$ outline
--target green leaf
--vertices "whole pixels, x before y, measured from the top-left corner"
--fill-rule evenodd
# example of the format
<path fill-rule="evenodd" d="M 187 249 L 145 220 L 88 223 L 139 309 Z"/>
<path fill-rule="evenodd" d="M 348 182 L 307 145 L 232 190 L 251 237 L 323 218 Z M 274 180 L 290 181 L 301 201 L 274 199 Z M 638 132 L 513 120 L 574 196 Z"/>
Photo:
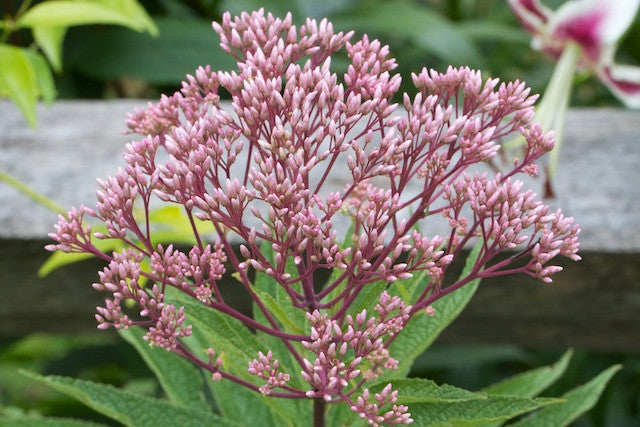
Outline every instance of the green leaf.
<path fill-rule="evenodd" d="M 620 365 L 614 365 L 604 371 L 587 383 L 572 390 L 566 393 L 562 397 L 567 401 L 558 405 L 540 410 L 513 424 L 515 426 L 538 426 L 542 425 L 557 426 L 566 426 L 583 414 L 592 409 L 598 400 L 608 382 L 616 372 L 622 368 Z"/>
<path fill-rule="evenodd" d="M 149 220 L 153 227 L 152 238 L 160 243 L 164 243 L 170 241 L 169 236 L 172 232 L 178 242 L 195 244 L 196 242 L 191 223 L 183 208 L 176 205 L 168 205 L 163 207 L 152 210 L 149 214 Z M 194 217 L 193 219 L 199 234 L 201 235 L 214 232 L 215 228 L 212 223 L 208 221 L 204 221 Z M 155 235 L 166 231 L 167 236 L 159 238 Z"/>
<path fill-rule="evenodd" d="M 143 396 L 123 391 L 110 385 L 101 384 L 67 377 L 51 376 L 42 376 L 28 372 L 22 372 L 26 376 L 49 386 L 56 390 L 74 398 L 93 409 L 109 417 L 126 425 L 140 427 L 148 426 L 169 425 L 192 426 L 196 427 L 204 425 L 218 425 L 231 426 L 236 425 L 223 418 L 209 412 L 197 410 L 193 408 L 184 408 L 167 401 Z"/>
<path fill-rule="evenodd" d="M 370 316 L 380 299 L 380 296 L 387 286 L 387 282 L 382 281 L 367 284 L 363 287 L 362 291 L 358 293 L 350 307 L 347 309 L 347 313 L 354 316 L 366 309 Z"/>
<path fill-rule="evenodd" d="M 279 325 L 284 332 L 298 334 L 305 334 L 308 330 L 308 323 L 304 310 L 293 307 L 288 295 L 281 285 L 272 277 L 257 271 L 252 289 L 260 298 L 267 309 L 280 325 Z M 304 382 L 300 374 L 301 368 L 295 357 L 281 339 L 256 330 L 256 336 L 266 349 L 271 350 L 280 363 L 280 369 L 290 375 L 289 385 L 299 388 L 303 388 L 308 385 Z M 312 413 L 310 401 L 297 399 L 287 400 L 280 399 L 275 402 L 274 412 L 285 411 L 290 414 L 297 424 L 311 424 L 310 414 Z M 272 263 L 274 255 L 272 245 L 267 241 L 262 241 L 260 248 L 261 253 Z M 253 305 L 253 314 L 255 320 L 267 326 L 272 326 L 264 314 L 254 302 Z M 299 273 L 292 263 L 285 266 L 285 271 L 294 277 Z M 292 346 L 300 353 L 304 352 L 302 346 L 296 342 L 291 342 Z"/>
<path fill-rule="evenodd" d="M 408 303 L 415 300 L 426 287 L 430 280 L 430 277 L 427 272 L 423 270 L 409 279 L 402 279 L 395 282 L 389 287 L 389 293 L 393 296 L 398 296 L 404 301 Z"/>
<path fill-rule="evenodd" d="M 487 394 L 496 395 L 509 395 L 523 397 L 533 397 L 545 390 L 559 378 L 564 374 L 572 355 L 573 351 L 569 350 L 553 365 L 541 367 L 519 374 L 485 388 L 479 391 Z"/>
<path fill-rule="evenodd" d="M 37 273 L 39 277 L 47 277 L 50 273 L 63 266 L 92 258 L 93 254 L 83 253 L 68 253 L 60 251 L 56 251 L 50 255 L 44 263 L 40 267 Z"/>
<path fill-rule="evenodd" d="M 81 1 L 59 0 L 52 0 L 35 5 L 18 19 L 15 26 L 22 27 L 65 27 L 77 25 L 100 24 L 108 24 L 121 25 L 141 32 L 146 31 L 153 35 L 157 35 L 158 31 L 153 21 L 136 0 L 87 0 Z"/>
<path fill-rule="evenodd" d="M 14 416 L 3 416 L 0 409 L 0 426 L 13 427 L 91 427 L 102 426 L 103 424 L 68 418 L 33 416 L 35 415 L 26 414 Z"/>
<path fill-rule="evenodd" d="M 426 51 L 437 56 L 446 62 L 456 65 L 468 65 L 476 67 L 482 67 L 484 63 L 481 53 L 472 41 L 452 23 L 431 9 L 411 2 L 388 2 L 383 1 L 369 4 L 350 13 L 333 18 L 334 27 L 344 30 L 353 28 L 378 34 L 384 34 L 408 39 Z"/>
<path fill-rule="evenodd" d="M 56 93 L 54 81 L 49 65 L 43 56 L 37 52 L 30 50 L 25 51 L 25 52 L 34 70 L 37 84 L 38 94 L 45 102 L 50 104 L 55 98 Z"/>
<path fill-rule="evenodd" d="M 294 319 L 290 318 L 281 305 L 279 305 L 275 299 L 268 293 L 255 288 L 254 291 L 262 301 L 267 309 L 276 320 L 278 320 L 287 332 L 301 335 L 305 333 L 303 328 L 304 324 L 295 323 Z M 254 307 L 254 313 L 257 313 L 258 308 Z"/>
<path fill-rule="evenodd" d="M 469 20 L 457 24 L 457 28 L 466 36 L 470 39 L 486 41 L 484 40 L 520 44 L 528 46 L 531 38 L 523 29 L 515 26 L 487 20 Z"/>
<path fill-rule="evenodd" d="M 296 333 L 300 333 L 307 330 L 308 321 L 306 317 L 306 310 L 294 307 L 289 296 L 282 286 L 272 277 L 257 271 L 255 281 L 255 289 L 272 296 L 274 304 L 278 306 L 276 310 L 282 314 L 278 314 L 287 318 L 289 322 L 295 324 L 294 329 L 287 332 Z M 274 255 L 272 245 L 267 241 L 262 241 L 260 251 L 266 259 L 273 263 Z M 297 268 L 291 259 L 286 261 L 285 272 L 291 275 L 291 277 L 297 277 L 298 273 Z M 254 314 L 257 313 L 258 307 L 254 305 Z M 300 286 L 296 291 L 301 292 Z M 277 313 L 271 313 L 275 316 Z"/>
<path fill-rule="evenodd" d="M 62 69 L 62 50 L 64 38 L 68 27 L 60 26 L 50 26 L 39 26 L 32 28 L 33 37 L 46 56 L 56 72 L 60 72 Z"/>
<path fill-rule="evenodd" d="M 57 269 L 63 266 L 92 258 L 93 254 L 81 253 L 68 253 L 60 251 L 54 251 L 40 267 L 37 273 L 39 277 L 45 277 Z M 105 253 L 121 250 L 125 245 L 120 240 L 112 239 L 93 239 L 92 242 L 96 248 Z M 92 231 L 106 231 L 106 226 L 98 226 Z"/>
<path fill-rule="evenodd" d="M 330 292 L 327 295 L 322 302 L 326 303 L 336 298 L 346 288 L 347 280 L 345 279 Z M 354 225 L 352 221 L 345 234 L 343 241 L 339 246 L 341 251 L 352 245 L 352 238 L 354 231 Z M 326 283 L 326 287 L 332 284 L 344 273 L 344 270 L 334 268 Z M 340 305 L 336 304 L 327 311 L 331 316 L 339 309 Z"/>
<path fill-rule="evenodd" d="M 201 410 L 210 410 L 205 402 L 203 392 L 203 381 L 201 371 L 190 362 L 178 355 L 161 348 L 151 348 L 148 342 L 143 339 L 145 333 L 140 327 L 132 327 L 126 330 L 118 330 L 119 334 L 136 349 L 150 368 L 154 373 L 166 394 L 171 401 L 183 407 L 191 407 Z"/>
<path fill-rule="evenodd" d="M 428 348 L 439 335 L 460 313 L 474 294 L 481 280 L 476 279 L 457 290 L 445 296 L 432 304 L 435 309 L 435 316 L 430 317 L 425 314 L 419 314 L 413 317 L 389 347 L 390 355 L 399 361 L 399 367 L 397 371 L 387 371 L 385 378 L 397 378 L 406 376 L 413 362 L 422 352 Z M 473 267 L 481 249 L 481 245 L 477 244 L 469 255 L 460 277 L 466 277 Z"/>
<path fill-rule="evenodd" d="M 247 372 L 248 362 L 256 358 L 260 350 L 264 353 L 268 350 L 243 323 L 229 316 L 210 308 L 182 293 L 168 287 L 166 294 L 166 301 L 172 304 L 185 307 L 186 324 L 193 324 L 193 329 L 198 330 L 207 346 L 213 348 L 217 354 L 223 356 L 225 371 L 254 383 L 258 378 Z M 270 409 L 284 424 L 292 426 L 296 425 L 295 414 L 288 399 L 275 399 L 256 393 L 251 393 L 254 398 L 263 400 Z"/>
<path fill-rule="evenodd" d="M 510 396 L 496 396 L 473 392 L 447 385 L 439 386 L 429 380 L 413 378 L 391 381 L 393 389 L 398 391 L 398 402 L 407 405 L 415 424 L 421 426 L 470 426 L 479 425 L 489 422 L 504 421 L 548 405 L 559 404 L 559 399 L 537 398 L 525 398 Z M 379 392 L 385 384 L 379 384 L 370 391 Z"/>
<path fill-rule="evenodd" d="M 38 91 L 38 84 L 34 68 L 26 52 L 26 50 L 5 44 L 0 44 L 0 96 L 4 96 L 8 97 L 19 107 L 30 126 L 35 127 L 36 123 L 36 102 Z"/>
<path fill-rule="evenodd" d="M 484 395 L 446 384 L 439 386 L 433 381 L 420 378 L 406 378 L 390 381 L 394 390 L 398 390 L 398 399 L 402 404 L 406 404 L 418 402 L 452 402 L 483 399 L 487 397 Z M 380 392 L 388 383 L 383 381 L 378 383 L 376 386 L 371 387 L 370 391 L 374 393 Z"/>
<path fill-rule="evenodd" d="M 236 422 L 241 425 L 258 425 L 263 422 L 266 425 L 273 425 L 272 415 L 264 400 L 257 393 L 231 381 L 222 380 L 220 381 L 214 381 L 210 375 L 206 375 L 205 381 L 211 392 L 216 404 L 216 409 L 225 417 Z M 183 342 L 190 351 L 195 354 L 204 354 L 206 349 L 210 347 L 210 343 L 204 337 L 199 330 L 194 329 L 193 334 L 183 339 Z"/>
<path fill-rule="evenodd" d="M 173 288 L 167 288 L 166 300 L 177 307 L 184 306 L 187 319 L 187 324 L 191 323 L 193 327 L 201 332 L 207 343 L 207 347 L 212 347 L 219 354 L 226 354 L 232 363 L 230 367 L 233 374 L 248 378 L 253 378 L 246 371 L 248 362 L 256 358 L 259 351 L 265 350 L 256 338 L 243 323 L 214 309 L 207 307 L 200 302 L 179 291 L 174 291 Z"/>
<path fill-rule="evenodd" d="M 160 30 L 160 37 L 152 38 L 144 34 L 138 34 L 119 27 L 104 28 L 99 31 L 89 28 L 74 32 L 74 37 L 69 36 L 65 53 L 65 68 L 76 70 L 90 77 L 100 79 L 113 79 L 125 76 L 142 79 L 154 84 L 175 84 L 184 80 L 186 74 L 193 74 L 198 67 L 208 64 L 215 70 L 228 70 L 236 68 L 236 60 L 218 47 L 218 40 L 209 20 L 183 20 L 171 18 L 158 18 L 157 23 Z M 105 55 L 105 52 L 118 52 L 118 55 Z"/>

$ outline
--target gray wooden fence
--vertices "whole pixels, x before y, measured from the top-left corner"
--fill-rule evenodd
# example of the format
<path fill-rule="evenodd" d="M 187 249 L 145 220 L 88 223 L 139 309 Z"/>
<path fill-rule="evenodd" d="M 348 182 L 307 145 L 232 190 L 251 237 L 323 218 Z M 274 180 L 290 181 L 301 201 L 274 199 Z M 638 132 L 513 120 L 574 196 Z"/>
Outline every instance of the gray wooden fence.
<path fill-rule="evenodd" d="M 565 139 L 555 186 L 557 197 L 552 204 L 562 207 L 564 212 L 575 217 L 582 228 L 581 243 L 583 262 L 565 262 L 565 271 L 555 276 L 553 285 L 545 285 L 521 276 L 486 280 L 465 312 L 441 337 L 442 342 L 471 343 L 510 343 L 528 346 L 563 347 L 571 346 L 603 350 L 640 350 L 640 112 L 610 109 L 582 109 L 569 111 Z M 39 107 L 39 127 L 35 130 L 29 128 L 13 105 L 0 101 L 0 167 L 64 206 L 83 204 L 93 205 L 95 200 L 95 178 L 110 175 L 122 164 L 121 153 L 127 137 L 121 134 L 126 113 L 146 103 L 140 100 L 120 101 L 58 101 L 51 107 Z M 56 219 L 53 214 L 2 183 L 0 192 L 0 336 L 38 332 L 86 332 L 94 329 L 93 311 L 103 296 L 90 287 L 101 265 L 97 260 L 89 260 L 57 271 L 42 280 L 35 273 L 48 254 L 42 249 Z M 540 188 L 540 181 L 531 184 Z"/>

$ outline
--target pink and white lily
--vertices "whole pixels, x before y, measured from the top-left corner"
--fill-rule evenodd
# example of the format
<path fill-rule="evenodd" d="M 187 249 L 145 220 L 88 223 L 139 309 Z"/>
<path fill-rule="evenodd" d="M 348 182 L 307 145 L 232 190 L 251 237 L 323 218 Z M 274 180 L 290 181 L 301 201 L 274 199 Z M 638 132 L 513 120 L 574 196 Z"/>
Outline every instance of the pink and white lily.
<path fill-rule="evenodd" d="M 528 31 L 533 34 L 533 47 L 542 51 L 556 58 L 561 58 L 568 48 L 575 50 L 572 55 L 578 67 L 593 72 L 627 107 L 640 108 L 640 67 L 614 64 L 614 57 L 618 41 L 632 23 L 640 5 L 640 0 L 569 0 L 554 11 L 542 4 L 540 0 L 509 0 L 509 4 L 517 18 Z"/>
<path fill-rule="evenodd" d="M 549 163 L 546 169 L 547 181 L 545 187 L 546 196 L 553 197 L 553 192 L 550 181 L 557 166 L 562 137 L 565 114 L 568 108 L 573 77 L 578 68 L 592 73 L 600 80 L 629 108 L 640 108 L 640 67 L 614 64 L 614 59 L 617 43 L 632 23 L 640 5 L 640 0 L 570 0 L 564 3 L 555 11 L 547 7 L 539 0 L 508 0 L 512 10 L 525 29 L 533 35 L 532 46 L 559 60 L 547 88 L 536 109 L 536 119 L 546 131 L 555 129 L 556 145 L 550 153 Z M 521 144 L 522 140 L 515 140 L 504 144 L 505 149 L 515 148 Z"/>

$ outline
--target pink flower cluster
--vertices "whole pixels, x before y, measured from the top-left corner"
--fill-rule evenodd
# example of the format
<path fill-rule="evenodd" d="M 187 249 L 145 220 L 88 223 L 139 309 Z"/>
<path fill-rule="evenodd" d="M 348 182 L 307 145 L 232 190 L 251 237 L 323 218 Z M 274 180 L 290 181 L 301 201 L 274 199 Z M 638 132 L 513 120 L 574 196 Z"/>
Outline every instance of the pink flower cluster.
<path fill-rule="evenodd" d="M 374 425 L 412 422 L 406 406 L 396 404 L 397 394 L 388 387 L 372 398 L 367 390 L 355 395 L 364 383 L 397 366 L 387 346 L 415 314 L 435 314 L 431 303 L 476 278 L 523 272 L 548 282 L 560 268 L 548 264 L 558 253 L 578 260 L 577 226 L 559 212 L 551 212 L 514 178 L 517 173 L 536 174 L 535 161 L 554 146 L 552 137 L 532 122 L 534 97 L 522 82 L 503 83 L 466 68 L 450 68 L 444 73 L 424 70 L 412 76 L 417 95 L 401 94 L 402 104 L 396 104 L 401 77 L 391 71 L 397 66 L 387 47 L 365 37 L 352 43 L 352 34 L 336 33 L 329 22 L 309 20 L 298 29 L 289 16 L 280 20 L 260 10 L 233 18 L 227 13 L 214 28 L 221 37 L 221 48 L 236 58 L 238 69 L 227 73 L 200 67 L 176 93 L 129 116 L 128 128 L 142 137 L 125 148 L 126 167 L 99 184 L 97 209 L 81 208 L 60 217 L 50 250 L 93 253 L 109 262 L 94 288 L 114 294 L 96 316 L 101 327 L 147 326 L 149 342 L 188 357 L 213 374 L 275 397 L 310 398 L 331 403 L 343 401 Z M 262 332 L 280 338 L 301 367 L 298 372 L 285 372 L 269 348 L 247 363 L 257 385 L 224 370 L 222 363 L 204 362 L 180 343 L 191 331 L 184 308 L 165 303 L 166 288 L 174 288 L 205 305 Z M 153 198 L 182 207 L 192 226 L 195 244 L 188 253 L 153 243 L 154 228 L 149 216 Z M 310 335 L 298 335 L 280 325 L 255 291 L 250 270 L 270 277 L 289 298 L 289 305 L 307 313 Z M 372 317 L 363 311 L 351 316 L 350 311 L 361 292 L 376 283 L 406 280 L 425 270 L 430 280 L 421 296 L 409 302 L 384 291 Z M 527 140 L 522 159 L 514 159 L 511 171 L 491 176 L 476 169 L 496 156 L 501 138 L 520 132 Z M 226 303 L 219 285 L 226 270 L 233 272 L 267 322 L 261 323 Z M 444 271 L 461 250 L 479 240 L 481 249 L 470 274 L 454 283 L 444 283 Z M 93 244 L 91 228 L 82 223 L 85 215 L 104 223 L 107 231 L 93 237 L 121 240 L 127 249 L 107 255 Z M 446 236 L 428 236 L 419 231 L 421 221 L 439 219 L 452 227 Z M 331 70 L 331 56 L 343 49 L 350 63 L 342 76 Z M 214 226 L 216 243 L 210 245 L 197 229 L 198 219 Z M 122 301 L 131 299 L 141 308 L 138 321 L 123 313 Z M 353 221 L 346 244 L 335 223 L 345 216 Z M 333 272 L 331 281 L 319 287 L 314 275 L 325 269 Z M 232 96 L 230 112 L 219 101 L 221 89 Z M 518 250 L 514 256 L 500 262 L 493 259 L 503 250 Z M 307 389 L 287 385 L 293 375 L 307 382 Z M 274 256 L 266 256 L 260 247 L 268 244 Z M 338 177 L 347 177 L 343 187 L 333 184 Z M 240 241 L 240 257 L 231 248 Z M 141 277 L 152 284 L 143 287 Z"/>
<path fill-rule="evenodd" d="M 342 399 L 348 401 L 348 396 L 342 392 L 350 381 L 361 376 L 365 380 L 372 380 L 378 377 L 387 369 L 397 369 L 398 361 L 390 357 L 385 345 L 385 338 L 392 338 L 401 331 L 410 318 L 411 306 L 406 306 L 402 300 L 383 291 L 376 309 L 378 317 L 367 317 L 367 311 L 363 310 L 354 317 L 347 315 L 343 324 L 316 310 L 312 313 L 306 313 L 311 325 L 310 341 L 303 341 L 302 345 L 316 356 L 313 364 L 305 358 L 302 376 L 314 388 L 305 394 L 309 397 L 321 397 L 327 401 L 331 401 L 333 396 L 338 396 Z M 352 351 L 349 362 L 345 357 L 347 351 Z M 364 361 L 368 366 L 363 372 L 360 366 Z"/>

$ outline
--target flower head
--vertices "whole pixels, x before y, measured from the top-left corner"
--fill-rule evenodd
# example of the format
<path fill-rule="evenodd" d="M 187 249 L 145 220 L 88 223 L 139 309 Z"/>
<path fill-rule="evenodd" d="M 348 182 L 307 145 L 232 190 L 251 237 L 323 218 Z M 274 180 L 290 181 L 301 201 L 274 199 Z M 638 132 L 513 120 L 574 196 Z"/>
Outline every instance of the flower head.
<path fill-rule="evenodd" d="M 579 65 L 592 72 L 619 98 L 629 107 L 640 108 L 640 67 L 620 65 L 613 63 L 617 43 L 633 21 L 640 4 L 640 0 L 574 0 L 568 1 L 554 11 L 544 6 L 540 0 L 509 0 L 510 6 L 521 23 L 533 36 L 533 46 L 558 59 L 569 43 L 578 45 L 580 49 Z"/>
<path fill-rule="evenodd" d="M 99 184 L 97 210 L 82 208 L 60 218 L 50 249 L 92 253 L 109 261 L 94 288 L 114 294 L 97 313 L 100 327 L 126 328 L 133 324 L 146 327 L 148 342 L 189 358 L 210 371 L 214 380 L 227 379 L 273 397 L 310 398 L 329 403 L 343 402 L 373 425 L 411 423 L 408 407 L 398 403 L 391 385 L 373 396 L 362 385 L 399 366 L 388 346 L 414 315 L 437 315 L 430 303 L 477 278 L 520 272 L 549 281 L 558 268 L 548 264 L 556 254 L 576 258 L 578 226 L 559 212 L 552 213 L 515 179 L 516 174 L 529 173 L 536 160 L 553 147 L 553 137 L 532 123 L 534 97 L 522 82 L 500 83 L 496 78 L 483 81 L 478 71 L 451 67 L 444 73 L 424 69 L 411 77 L 418 93 L 402 95 L 400 105 L 393 101 L 401 84 L 387 46 L 366 36 L 351 42 L 352 33 L 336 33 L 328 21 L 307 20 L 299 29 L 291 23 L 291 15 L 279 20 L 262 10 L 232 18 L 227 12 L 215 27 L 223 49 L 237 59 L 238 70 L 223 73 L 204 66 L 188 77 L 180 91 L 129 117 L 128 125 L 142 140 L 126 145 L 125 167 Z M 214 311 L 267 337 L 251 339 L 264 346 L 240 373 L 224 363 L 223 341 L 214 343 L 220 356 L 214 361 L 211 349 L 208 362 L 189 349 L 185 338 L 193 332 L 190 317 L 195 303 L 200 313 Z M 181 207 L 190 222 L 195 244 L 187 251 L 157 242 L 149 206 L 158 201 Z M 497 154 L 496 139 L 516 133 L 526 138 L 524 154 L 504 176 L 471 173 Z M 219 286 L 229 270 L 252 299 L 258 316 L 250 318 L 229 304 Z M 445 270 L 464 247 L 478 241 L 479 255 L 468 275 L 452 283 L 445 283 Z M 95 237 L 118 240 L 125 249 L 108 254 L 94 245 L 83 214 L 106 224 L 106 232 Z M 400 298 L 394 283 L 424 274 L 424 290 L 407 302 Z M 448 222 L 452 230 L 443 236 L 431 236 L 418 230 L 420 221 Z M 344 75 L 331 70 L 331 55 L 342 48 L 351 61 Z M 215 232 L 216 244 L 209 244 L 196 225 L 196 219 L 207 222 Z M 135 319 L 123 313 L 123 301 L 130 300 L 141 309 Z M 219 102 L 218 90 L 223 87 L 232 97 L 230 112 Z M 171 293 L 194 300 L 186 308 L 166 298 Z M 346 217 L 353 222 L 346 239 L 336 224 Z M 267 281 L 277 298 L 256 291 L 259 282 Z M 281 314 L 296 313 L 301 324 L 275 320 Z M 519 250 L 507 260 L 495 260 L 501 250 Z M 328 283 L 315 283 L 318 272 L 332 277 Z M 347 182 L 329 186 L 339 176 Z M 292 359 L 299 366 L 285 371 Z M 274 337 L 284 344 L 272 348 Z M 239 242 L 239 256 L 231 244 Z"/>

